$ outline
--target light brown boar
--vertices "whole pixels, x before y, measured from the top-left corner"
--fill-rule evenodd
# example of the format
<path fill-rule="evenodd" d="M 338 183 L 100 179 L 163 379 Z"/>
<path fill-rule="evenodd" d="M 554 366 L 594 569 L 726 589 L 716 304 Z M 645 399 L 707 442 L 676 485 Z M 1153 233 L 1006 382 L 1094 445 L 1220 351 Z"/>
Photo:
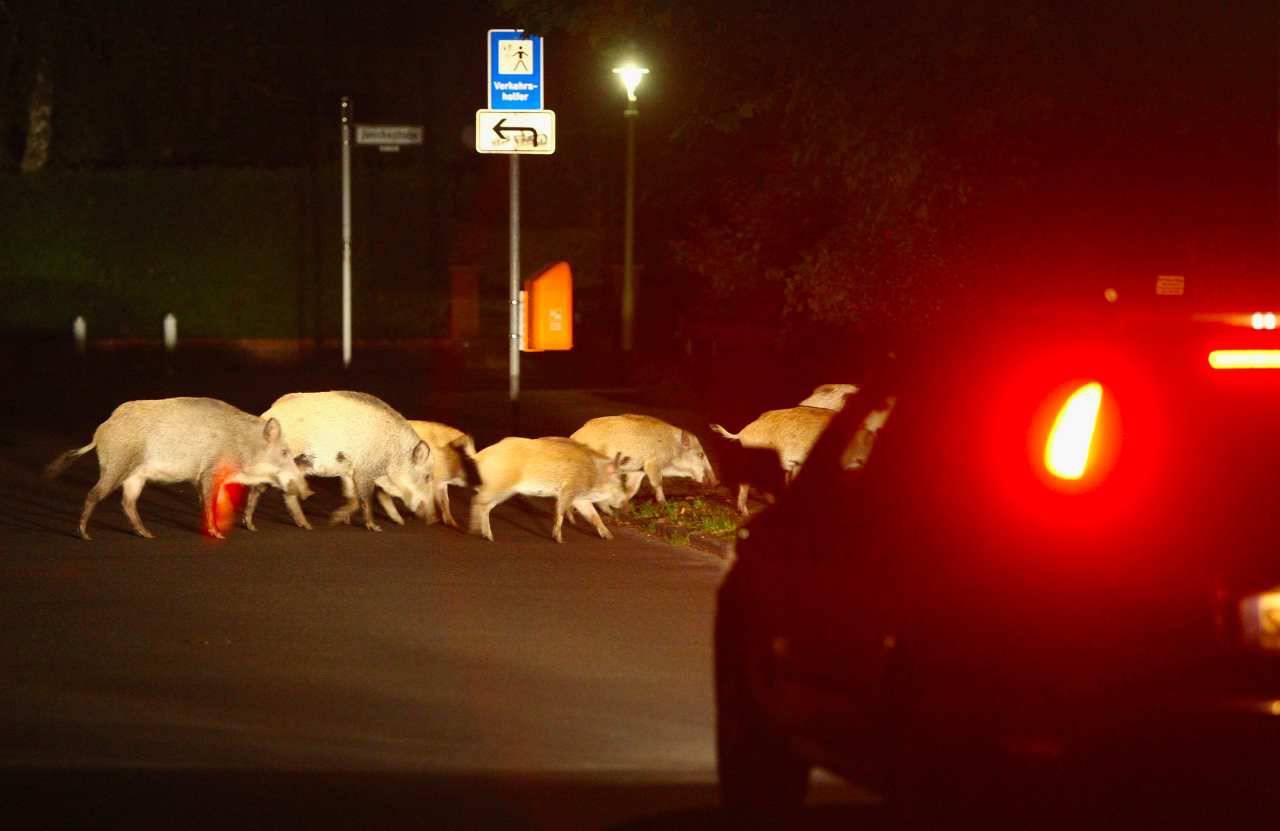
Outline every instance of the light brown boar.
<path fill-rule="evenodd" d="M 630 460 L 623 468 L 624 483 L 628 499 L 633 498 L 646 476 L 659 502 L 664 502 L 663 477 L 690 478 L 699 483 L 717 484 L 716 476 L 697 436 L 655 417 L 635 414 L 622 414 L 591 419 L 569 437 L 610 458 L 620 455 Z"/>
<path fill-rule="evenodd" d="M 562 522 L 567 511 L 574 510 L 590 521 L 603 539 L 611 539 L 612 535 L 602 521 L 593 504 L 599 502 L 611 508 L 621 507 L 627 501 L 621 478 L 621 466 L 627 461 L 620 458 L 611 459 L 569 438 L 551 437 L 534 439 L 509 437 L 479 451 L 475 458 L 482 482 L 472 502 L 470 522 L 472 532 L 481 534 L 490 541 L 494 539 L 490 523 L 490 511 L 514 494 L 555 498 L 555 515 L 551 537 L 562 543 Z"/>
<path fill-rule="evenodd" d="M 457 428 L 437 422 L 410 419 L 409 423 L 417 435 L 430 446 L 432 453 L 432 499 L 425 507 L 425 519 L 430 524 L 442 519 L 445 524 L 455 528 L 459 527 L 452 514 L 448 491 L 449 484 L 470 488 L 478 486 L 481 482 L 475 462 L 476 449 L 472 437 Z M 404 524 L 392 496 L 379 488 L 378 501 L 390 519 L 398 524 Z M 420 507 L 411 505 L 411 510 Z"/>
<path fill-rule="evenodd" d="M 710 425 L 713 431 L 748 448 L 770 448 L 778 454 L 780 464 L 786 475 L 786 483 L 791 482 L 822 432 L 835 414 L 834 410 L 805 406 L 766 411 L 735 434 L 716 424 Z M 746 504 L 749 485 L 744 483 L 739 485 L 738 509 L 743 515 L 748 514 Z"/>

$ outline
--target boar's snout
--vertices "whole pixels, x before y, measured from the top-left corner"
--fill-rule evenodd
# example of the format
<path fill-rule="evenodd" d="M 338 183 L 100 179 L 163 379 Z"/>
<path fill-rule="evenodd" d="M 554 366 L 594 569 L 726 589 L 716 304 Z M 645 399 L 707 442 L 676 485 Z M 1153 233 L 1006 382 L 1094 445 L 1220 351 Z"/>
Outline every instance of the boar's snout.
<path fill-rule="evenodd" d="M 422 499 L 416 497 L 411 497 L 411 503 L 410 508 L 414 515 L 421 519 L 427 520 L 431 514 L 430 507 L 430 503 Z"/>

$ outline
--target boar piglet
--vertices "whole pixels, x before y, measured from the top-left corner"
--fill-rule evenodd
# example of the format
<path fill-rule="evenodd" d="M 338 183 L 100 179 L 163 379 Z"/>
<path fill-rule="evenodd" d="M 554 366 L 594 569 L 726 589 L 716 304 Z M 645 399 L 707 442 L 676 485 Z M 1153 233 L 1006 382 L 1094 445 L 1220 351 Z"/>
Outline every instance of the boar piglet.
<path fill-rule="evenodd" d="M 611 508 L 621 507 L 626 501 L 620 470 L 627 460 L 619 458 L 611 459 L 569 438 L 553 437 L 534 439 L 508 437 L 482 450 L 475 456 L 482 482 L 473 500 L 471 510 L 471 530 L 493 541 L 489 515 L 493 508 L 514 494 L 555 498 L 555 515 L 551 537 L 562 543 L 561 527 L 566 511 L 573 509 L 591 522 L 603 539 L 611 539 L 612 535 L 599 516 L 593 504 L 599 502 Z"/>
<path fill-rule="evenodd" d="M 448 491 L 450 484 L 475 489 L 481 482 L 475 459 L 476 451 L 472 437 L 451 426 L 431 421 L 409 420 L 410 425 L 421 439 L 427 443 L 432 452 L 432 499 L 421 512 L 421 506 L 409 505 L 415 512 L 424 513 L 428 524 L 437 522 L 437 514 L 447 526 L 459 528 L 452 514 Z M 388 517 L 398 524 L 404 524 L 393 499 L 386 491 L 379 489 L 378 499 Z"/>
<path fill-rule="evenodd" d="M 858 393 L 860 388 L 856 385 L 850 384 L 822 384 L 815 388 L 813 392 L 807 398 L 800 402 L 800 406 L 807 406 L 823 408 L 838 411 L 843 408 L 848 398 Z"/>
<path fill-rule="evenodd" d="M 805 406 L 766 411 L 736 434 L 730 433 L 719 424 L 712 424 L 711 429 L 725 438 L 739 442 L 744 447 L 768 448 L 775 451 L 788 483 L 793 479 L 820 435 L 835 414 L 834 410 Z M 738 507 L 740 512 L 746 514 L 747 489 L 745 485 L 739 485 Z"/>
<path fill-rule="evenodd" d="M 779 463 L 778 454 L 772 448 L 746 447 L 734 440 L 716 437 L 709 447 L 713 450 L 720 473 L 720 481 L 733 492 L 737 491 L 737 507 L 741 514 L 748 515 L 746 500 L 751 488 L 770 501 L 781 493 L 786 484 L 786 475 Z"/>
<path fill-rule="evenodd" d="M 45 469 L 48 479 L 57 476 L 77 458 L 96 448 L 100 471 L 99 480 L 87 494 L 78 531 L 85 540 L 91 539 L 86 527 L 97 503 L 121 486 L 124 511 L 136 533 L 146 539 L 154 536 L 143 524 L 137 510 L 137 500 L 147 481 L 195 483 L 201 500 L 203 526 L 208 534 L 222 539 L 215 514 L 220 490 L 225 484 L 274 485 L 295 498 L 311 495 L 276 419 L 262 419 L 217 399 L 184 397 L 126 402 L 95 430 L 91 444 L 65 452 Z"/>
<path fill-rule="evenodd" d="M 372 395 L 349 391 L 286 394 L 277 400 L 263 416 L 278 419 L 300 460 L 300 467 L 306 476 L 340 477 L 346 502 L 331 515 L 331 523 L 349 523 L 357 508 L 362 509 L 365 527 L 372 531 L 382 530 L 372 519 L 371 502 L 376 486 L 424 512 L 430 499 L 431 449 L 396 410 Z M 285 502 L 297 526 L 311 528 L 296 497 L 286 492 Z M 251 529 L 253 513 L 262 488 L 250 493 L 245 513 L 245 525 Z"/>
<path fill-rule="evenodd" d="M 717 479 L 697 436 L 657 418 L 645 415 L 624 414 L 591 419 L 572 434 L 571 438 L 610 458 L 620 455 L 630 459 L 623 469 L 627 498 L 632 499 L 646 476 L 659 502 L 664 502 L 663 477 L 690 478 L 699 483 L 717 484 Z"/>

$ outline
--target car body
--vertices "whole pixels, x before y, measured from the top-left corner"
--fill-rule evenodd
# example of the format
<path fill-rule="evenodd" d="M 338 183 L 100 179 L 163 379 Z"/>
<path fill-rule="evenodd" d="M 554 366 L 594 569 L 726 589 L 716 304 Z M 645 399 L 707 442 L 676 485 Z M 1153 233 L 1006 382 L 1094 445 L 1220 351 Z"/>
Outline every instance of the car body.
<path fill-rule="evenodd" d="M 1280 349 L 1277 331 L 1249 327 L 1250 315 L 1128 317 L 1106 309 L 1084 314 L 1018 314 L 967 321 L 903 348 L 827 428 L 791 489 L 740 531 L 735 557 L 719 591 L 715 634 L 718 756 L 725 805 L 754 811 L 791 808 L 803 802 L 810 769 L 817 766 L 878 790 L 907 815 L 966 806 L 997 811 L 1050 804 L 1087 811 L 1166 805 L 1170 794 L 1192 792 L 1233 805 L 1257 806 L 1280 790 L 1267 766 L 1280 734 L 1280 369 L 1215 370 L 1208 353 L 1228 347 Z M 1085 470 L 1074 480 L 1053 474 L 1046 453 L 1068 400 L 1091 383 L 1098 388 Z M 868 413 L 892 397 L 897 403 L 862 470 L 842 465 Z"/>

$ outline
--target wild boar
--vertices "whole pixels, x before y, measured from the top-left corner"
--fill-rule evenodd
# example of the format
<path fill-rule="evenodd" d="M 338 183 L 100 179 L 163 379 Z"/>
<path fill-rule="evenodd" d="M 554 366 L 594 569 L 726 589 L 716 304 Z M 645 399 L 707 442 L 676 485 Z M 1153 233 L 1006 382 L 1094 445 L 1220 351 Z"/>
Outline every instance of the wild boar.
<path fill-rule="evenodd" d="M 664 502 L 663 477 L 690 478 L 699 483 L 717 484 L 717 479 L 697 436 L 657 418 L 645 415 L 625 414 L 591 419 L 572 434 L 571 438 L 610 458 L 620 454 L 630 460 L 622 470 L 627 498 L 633 498 L 646 476 L 659 502 Z"/>
<path fill-rule="evenodd" d="M 770 448 L 776 452 L 787 483 L 791 482 L 821 433 L 835 414 L 834 410 L 805 406 L 766 411 L 736 434 L 730 433 L 718 424 L 711 424 L 712 430 L 728 439 L 738 441 L 742 446 Z M 740 513 L 746 514 L 747 484 L 739 484 L 738 507 Z"/>
<path fill-rule="evenodd" d="M 432 499 L 426 507 L 425 515 L 428 523 L 437 522 L 437 514 L 450 527 L 459 528 L 452 514 L 448 491 L 450 484 L 471 488 L 477 487 L 481 482 L 474 458 L 476 453 L 472 437 L 453 427 L 438 422 L 409 420 L 410 425 L 421 439 L 429 445 L 432 451 Z M 378 489 L 378 500 L 390 519 L 398 524 L 404 524 L 392 497 L 385 491 Z"/>
<path fill-rule="evenodd" d="M 508 437 L 480 451 L 475 457 L 482 481 L 472 502 L 470 523 L 472 532 L 494 541 L 489 514 L 494 507 L 515 494 L 556 499 L 552 538 L 562 543 L 561 527 L 566 511 L 573 509 L 591 522 L 602 538 L 611 539 L 612 535 L 597 513 L 593 503 L 602 503 L 611 508 L 621 507 L 626 502 L 620 472 L 628 460 L 618 457 L 611 459 L 569 438 L 551 437 L 535 439 Z"/>
<path fill-rule="evenodd" d="M 843 408 L 848 398 L 857 394 L 860 388 L 856 385 L 850 384 L 822 384 L 815 388 L 809 397 L 800 402 L 800 406 L 811 406 L 839 411 Z"/>
<path fill-rule="evenodd" d="M 262 419 L 222 401 L 208 398 L 181 397 L 155 400 L 139 400 L 123 403 L 95 430 L 91 444 L 65 452 L 46 467 L 45 476 L 52 479 L 66 469 L 75 459 L 96 448 L 100 471 L 99 480 L 87 494 L 79 526 L 80 536 L 89 541 L 88 523 L 97 503 L 122 485 L 123 508 L 135 532 L 146 539 L 154 536 L 142 523 L 136 506 L 139 496 L 147 481 L 195 483 L 200 496 L 203 528 L 213 537 L 224 538 L 215 516 L 221 488 L 227 484 L 274 485 L 294 497 L 311 495 L 277 418 Z"/>
<path fill-rule="evenodd" d="M 306 476 L 340 477 L 346 503 L 331 514 L 330 523 L 348 523 L 358 507 L 362 512 L 365 527 L 372 531 L 382 530 L 372 518 L 371 501 L 376 486 L 424 512 L 431 499 L 432 451 L 398 411 L 374 396 L 352 390 L 288 394 L 276 400 L 263 418 L 278 418 L 300 458 L 300 468 Z M 286 493 L 286 504 L 297 526 L 311 529 L 296 497 Z M 246 527 L 252 528 L 252 516 L 262 491 L 260 487 L 249 495 L 245 516 Z"/>

